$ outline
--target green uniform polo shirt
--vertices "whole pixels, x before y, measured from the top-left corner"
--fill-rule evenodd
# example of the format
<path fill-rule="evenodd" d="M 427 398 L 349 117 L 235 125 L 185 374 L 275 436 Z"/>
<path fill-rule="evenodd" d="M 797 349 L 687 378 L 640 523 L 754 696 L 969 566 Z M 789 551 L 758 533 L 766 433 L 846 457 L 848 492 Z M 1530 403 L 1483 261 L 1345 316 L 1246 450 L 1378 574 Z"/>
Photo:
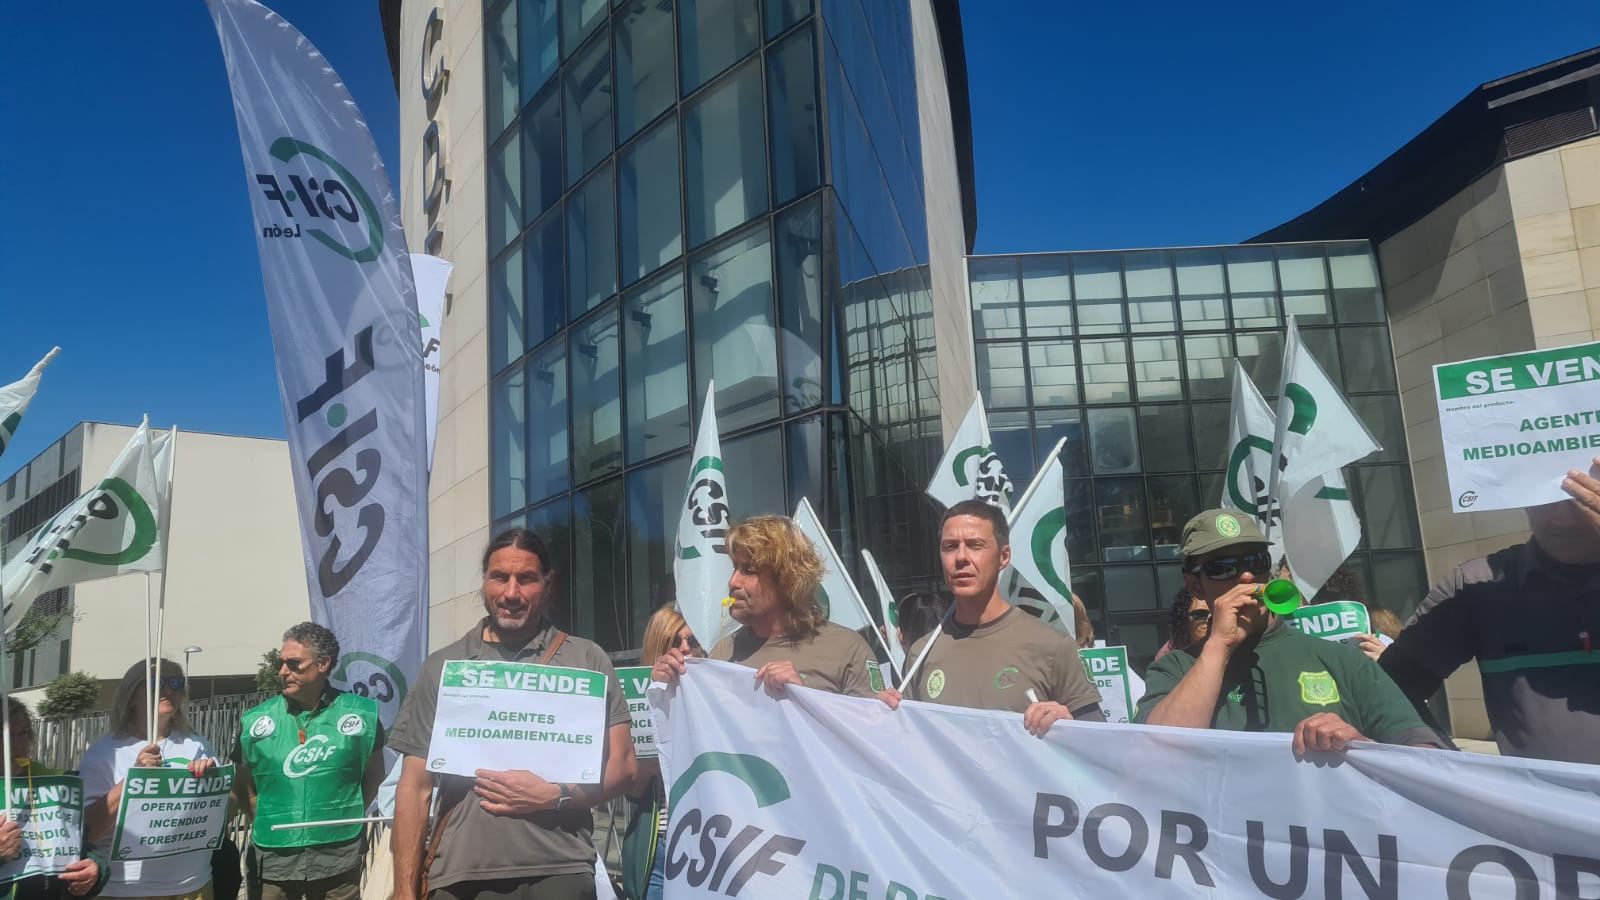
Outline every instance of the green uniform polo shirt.
<path fill-rule="evenodd" d="M 252 839 L 262 879 L 273 881 L 310 881 L 346 873 L 360 864 L 362 825 L 273 830 L 272 825 L 323 819 L 357 818 L 366 814 L 363 787 L 371 754 L 383 741 L 378 705 L 374 700 L 328 687 L 313 710 L 294 705 L 280 694 L 242 715 L 236 756 L 249 766 L 257 794 L 255 826 Z"/>
<path fill-rule="evenodd" d="M 1395 744 L 1438 743 L 1438 737 L 1422 721 L 1409 701 L 1371 658 L 1347 644 L 1306 636 L 1278 619 L 1253 646 L 1247 644 L 1236 649 L 1226 666 L 1211 727 L 1220 730 L 1256 732 L 1292 732 L 1301 721 L 1319 712 L 1333 713 L 1374 741 Z M 1206 642 L 1169 653 L 1153 663 L 1145 674 L 1146 694 L 1138 703 L 1137 722 L 1143 723 L 1194 666 Z"/>

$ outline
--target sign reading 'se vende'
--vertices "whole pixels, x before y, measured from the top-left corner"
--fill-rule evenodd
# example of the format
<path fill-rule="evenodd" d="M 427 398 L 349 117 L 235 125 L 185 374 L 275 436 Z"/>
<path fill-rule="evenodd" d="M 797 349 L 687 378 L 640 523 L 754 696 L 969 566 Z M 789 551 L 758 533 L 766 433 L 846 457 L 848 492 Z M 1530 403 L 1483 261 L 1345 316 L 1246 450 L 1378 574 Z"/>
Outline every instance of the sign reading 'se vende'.
<path fill-rule="evenodd" d="M 463 660 L 444 663 L 427 767 L 434 772 L 472 776 L 477 769 L 534 771 L 551 782 L 598 783 L 600 776 L 606 726 L 607 676 L 590 670 L 520 663 Z"/>
<path fill-rule="evenodd" d="M 1433 376 L 1454 512 L 1526 507 L 1568 499 L 1559 486 L 1569 468 L 1587 472 L 1594 457 L 1600 454 L 1600 342 L 1436 365 Z"/>

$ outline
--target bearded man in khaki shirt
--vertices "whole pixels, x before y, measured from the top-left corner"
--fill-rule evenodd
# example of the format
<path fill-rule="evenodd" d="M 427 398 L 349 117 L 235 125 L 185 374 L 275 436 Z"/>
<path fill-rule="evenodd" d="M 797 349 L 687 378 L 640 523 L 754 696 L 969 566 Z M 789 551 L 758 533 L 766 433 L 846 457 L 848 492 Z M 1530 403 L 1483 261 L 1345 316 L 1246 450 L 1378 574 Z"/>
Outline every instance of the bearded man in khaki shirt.
<path fill-rule="evenodd" d="M 967 500 L 949 507 L 941 524 L 940 553 L 944 576 L 956 602 L 943 624 L 908 651 L 908 659 L 917 659 L 930 640 L 933 644 L 905 687 L 904 698 L 960 707 L 1021 712 L 1026 730 L 1042 736 L 1056 720 L 1071 718 L 1103 723 L 1099 693 L 1089 682 L 1073 639 L 1005 601 L 998 590 L 1000 573 L 1010 561 L 1009 529 L 1001 510 L 978 500 Z M 893 708 L 898 708 L 902 692 L 888 689 L 878 696 Z"/>
<path fill-rule="evenodd" d="M 866 643 L 856 632 L 828 622 L 817 598 L 824 569 L 819 553 L 791 519 L 779 516 L 756 516 L 742 522 L 729 531 L 726 539 L 735 570 L 729 581 L 730 615 L 742 627 L 716 644 L 709 657 L 751 667 L 769 694 L 776 696 L 789 684 L 798 684 L 829 692 L 861 697 L 874 697 L 873 675 L 877 666 Z M 672 683 L 687 670 L 681 647 L 669 649 L 653 666 L 652 680 Z"/>

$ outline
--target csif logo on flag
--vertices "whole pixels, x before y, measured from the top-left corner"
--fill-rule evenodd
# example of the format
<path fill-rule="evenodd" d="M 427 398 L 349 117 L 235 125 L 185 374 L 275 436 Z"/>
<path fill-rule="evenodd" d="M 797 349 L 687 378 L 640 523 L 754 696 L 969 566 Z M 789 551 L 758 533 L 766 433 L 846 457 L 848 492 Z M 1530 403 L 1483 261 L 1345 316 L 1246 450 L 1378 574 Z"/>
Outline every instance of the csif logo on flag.
<path fill-rule="evenodd" d="M 696 462 L 689 476 L 689 486 L 686 503 L 691 522 L 702 538 L 709 542 L 713 551 L 724 556 L 728 554 L 726 539 L 730 514 L 721 459 L 708 455 Z M 693 546 L 679 546 L 679 558 L 687 560 L 701 557 L 699 549 Z"/>
<path fill-rule="evenodd" d="M 261 226 L 261 238 L 284 239 L 309 237 L 341 256 L 361 264 L 379 259 L 384 246 L 383 226 L 378 209 L 356 176 L 331 155 L 310 143 L 287 136 L 275 139 L 268 152 L 283 164 L 276 172 L 253 173 L 269 211 L 278 220 Z"/>
<path fill-rule="evenodd" d="M 991 446 L 973 446 L 957 454 L 952 463 L 953 474 L 957 484 L 963 487 L 972 486 L 976 499 L 997 506 L 1011 502 L 1014 493 L 1012 483 L 1004 470 L 998 455 Z M 968 464 L 975 460 L 970 476 Z"/>

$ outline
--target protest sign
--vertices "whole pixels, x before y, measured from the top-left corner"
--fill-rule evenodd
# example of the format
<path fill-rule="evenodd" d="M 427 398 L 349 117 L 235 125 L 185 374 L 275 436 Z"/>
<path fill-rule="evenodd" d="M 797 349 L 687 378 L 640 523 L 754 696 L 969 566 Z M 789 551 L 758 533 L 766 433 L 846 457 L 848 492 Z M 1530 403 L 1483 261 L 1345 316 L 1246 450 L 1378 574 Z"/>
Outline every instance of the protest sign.
<path fill-rule="evenodd" d="M 1082 649 L 1079 654 L 1089 678 L 1101 695 L 1101 709 L 1108 722 L 1128 723 L 1132 720 L 1134 705 L 1139 698 L 1133 695 L 1129 677 L 1129 668 L 1127 648 L 1123 646 Z"/>
<path fill-rule="evenodd" d="M 20 857 L 0 862 L 0 884 L 39 874 L 58 873 L 80 858 L 82 849 L 83 797 L 81 778 L 73 776 L 36 776 L 23 780 L 19 777 L 12 789 L 12 810 L 22 830 L 22 852 Z"/>
<path fill-rule="evenodd" d="M 1373 633 L 1369 614 L 1365 606 L 1356 601 L 1334 601 L 1299 607 L 1288 618 L 1289 624 L 1305 634 L 1333 641 L 1348 641 L 1357 635 Z"/>
<path fill-rule="evenodd" d="M 220 844 L 228 813 L 228 805 L 234 774 L 232 765 L 215 769 L 203 777 L 196 777 L 184 768 L 130 768 L 124 783 L 112 853 L 113 861 L 152 859 L 191 852 L 215 850 Z"/>
<path fill-rule="evenodd" d="M 881 702 L 789 686 L 781 700 L 750 689 L 748 668 L 693 659 L 675 687 L 655 684 L 649 689 L 672 817 L 663 841 L 667 897 L 916 900 L 1011 896 L 1066 898 L 1446 898 L 1594 896 L 1600 872 L 1600 767 L 1356 742 L 1345 753 L 1294 757 L 1291 735 L 1056 721 L 1041 739 L 1028 735 L 1017 713 L 963 709 L 906 701 L 893 711 Z"/>
<path fill-rule="evenodd" d="M 1587 472 L 1594 457 L 1600 454 L 1600 399 L 1595 382 L 1600 381 L 1600 342 L 1435 365 L 1434 382 L 1452 506 L 1456 512 L 1519 508 L 1569 499 L 1559 486 L 1570 468 Z"/>
<path fill-rule="evenodd" d="M 466 660 L 444 663 L 427 765 L 431 772 L 471 776 L 479 769 L 535 771 L 550 782 L 597 783 L 600 777 L 606 722 L 607 676 L 590 670 L 519 663 Z"/>
<path fill-rule="evenodd" d="M 651 666 L 617 668 L 616 673 L 629 709 L 631 734 L 636 758 L 654 758 L 657 754 L 654 741 L 654 724 L 646 695 L 652 672 Z"/>

